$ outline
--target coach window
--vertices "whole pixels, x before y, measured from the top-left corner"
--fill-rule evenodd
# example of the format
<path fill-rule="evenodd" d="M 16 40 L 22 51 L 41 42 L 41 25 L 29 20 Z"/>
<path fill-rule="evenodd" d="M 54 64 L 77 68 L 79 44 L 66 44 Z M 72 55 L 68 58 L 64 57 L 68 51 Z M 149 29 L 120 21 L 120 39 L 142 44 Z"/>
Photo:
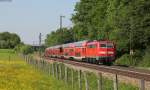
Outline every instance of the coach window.
<path fill-rule="evenodd" d="M 100 44 L 101 49 L 102 48 L 106 48 L 106 44 Z"/>
<path fill-rule="evenodd" d="M 91 48 L 96 48 L 96 45 L 89 45 L 86 47 Z"/>
<path fill-rule="evenodd" d="M 73 49 L 70 49 L 70 52 L 73 52 Z"/>

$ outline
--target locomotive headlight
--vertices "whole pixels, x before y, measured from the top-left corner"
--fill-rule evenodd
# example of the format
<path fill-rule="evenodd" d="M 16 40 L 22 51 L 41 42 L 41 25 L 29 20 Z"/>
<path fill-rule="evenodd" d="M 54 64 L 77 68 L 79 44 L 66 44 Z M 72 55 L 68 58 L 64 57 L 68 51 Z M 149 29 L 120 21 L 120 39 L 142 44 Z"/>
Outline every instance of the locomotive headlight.
<path fill-rule="evenodd" d="M 114 54 L 114 52 L 110 51 L 106 52 L 108 51 L 100 51 L 99 54 Z"/>
<path fill-rule="evenodd" d="M 107 52 L 105 51 L 100 51 L 99 54 L 107 54 Z"/>
<path fill-rule="evenodd" d="M 114 52 L 110 51 L 109 50 L 108 54 L 114 54 Z"/>

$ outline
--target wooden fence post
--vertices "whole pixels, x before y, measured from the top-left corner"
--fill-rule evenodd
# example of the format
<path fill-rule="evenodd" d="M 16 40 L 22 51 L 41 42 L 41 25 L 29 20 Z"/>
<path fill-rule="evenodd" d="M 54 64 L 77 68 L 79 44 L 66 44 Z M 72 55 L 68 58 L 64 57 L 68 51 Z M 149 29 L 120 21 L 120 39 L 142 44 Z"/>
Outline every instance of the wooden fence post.
<path fill-rule="evenodd" d="M 58 69 L 57 62 L 55 66 L 56 72 L 56 79 L 58 79 Z"/>
<path fill-rule="evenodd" d="M 41 60 L 39 60 L 38 64 L 39 62 L 39 71 L 41 68 Z"/>
<path fill-rule="evenodd" d="M 42 61 L 40 59 L 40 70 L 42 70 Z"/>
<path fill-rule="evenodd" d="M 82 73 L 80 69 L 78 72 L 78 74 L 79 86 L 79 90 L 82 90 L 81 79 L 81 73 Z"/>
<path fill-rule="evenodd" d="M 43 58 L 43 65 L 44 73 L 46 73 L 46 62 Z"/>
<path fill-rule="evenodd" d="M 41 69 L 43 73 L 43 60 L 41 60 Z"/>
<path fill-rule="evenodd" d="M 28 58 L 29 57 L 25 56 L 26 60 L 27 65 L 28 63 Z"/>
<path fill-rule="evenodd" d="M 28 60 L 28 64 L 30 64 L 30 58 L 31 57 L 27 56 Z"/>
<path fill-rule="evenodd" d="M 45 70 L 48 75 L 48 63 L 49 62 L 45 61 Z"/>
<path fill-rule="evenodd" d="M 42 71 L 44 72 L 45 71 L 44 68 L 44 60 L 42 60 Z"/>
<path fill-rule="evenodd" d="M 145 90 L 145 82 L 142 78 L 140 81 L 140 86 L 139 90 Z"/>
<path fill-rule="evenodd" d="M 39 70 L 41 70 L 41 59 L 39 62 Z"/>
<path fill-rule="evenodd" d="M 40 60 L 38 60 L 38 69 L 40 70 L 41 67 Z"/>
<path fill-rule="evenodd" d="M 46 66 L 45 64 L 46 70 L 47 75 L 49 73 L 48 62 L 46 60 Z"/>
<path fill-rule="evenodd" d="M 52 63 L 52 74 L 54 78 L 54 63 Z"/>
<path fill-rule="evenodd" d="M 45 71 L 45 69 L 44 65 L 45 63 L 43 59 L 42 60 L 42 68 L 44 73 Z"/>
<path fill-rule="evenodd" d="M 68 77 L 68 73 L 67 66 L 65 66 L 65 81 L 67 84 Z"/>
<path fill-rule="evenodd" d="M 29 64 L 29 60 L 28 56 L 26 56 L 27 62 L 27 64 Z"/>
<path fill-rule="evenodd" d="M 97 78 L 97 82 L 98 88 L 97 86 L 98 90 L 103 90 L 102 85 L 102 74 L 100 73 L 99 72 L 97 76 L 98 80 Z"/>
<path fill-rule="evenodd" d="M 37 60 L 37 71 L 39 68 L 39 60 Z"/>
<path fill-rule="evenodd" d="M 72 76 L 72 89 L 74 89 L 74 73 L 73 69 L 71 69 L 72 71 L 71 70 Z"/>
<path fill-rule="evenodd" d="M 36 70 L 37 68 L 37 60 L 34 60 L 34 64 Z"/>
<path fill-rule="evenodd" d="M 28 64 L 27 57 L 25 54 L 24 56 L 26 60 L 26 64 L 27 62 Z"/>
<path fill-rule="evenodd" d="M 39 65 L 38 60 L 36 60 L 36 67 L 38 71 Z"/>
<path fill-rule="evenodd" d="M 84 72 L 84 76 L 85 84 L 85 90 L 88 90 L 88 82 L 86 72 Z"/>
<path fill-rule="evenodd" d="M 27 60 L 26 56 L 23 56 L 26 62 L 27 64 Z"/>
<path fill-rule="evenodd" d="M 35 59 L 34 61 L 32 57 L 33 64 L 34 70 L 35 68 Z"/>
<path fill-rule="evenodd" d="M 114 88 L 114 90 L 118 90 L 118 77 L 116 73 L 113 80 Z"/>
<path fill-rule="evenodd" d="M 59 64 L 59 73 L 60 77 L 59 75 L 61 81 L 62 77 L 62 66 L 63 65 Z"/>
<path fill-rule="evenodd" d="M 51 74 L 51 68 L 49 63 L 48 65 L 48 71 L 49 77 Z"/>
<path fill-rule="evenodd" d="M 32 61 L 31 55 L 30 57 L 29 55 L 30 59 L 30 64 L 31 66 L 33 62 Z"/>

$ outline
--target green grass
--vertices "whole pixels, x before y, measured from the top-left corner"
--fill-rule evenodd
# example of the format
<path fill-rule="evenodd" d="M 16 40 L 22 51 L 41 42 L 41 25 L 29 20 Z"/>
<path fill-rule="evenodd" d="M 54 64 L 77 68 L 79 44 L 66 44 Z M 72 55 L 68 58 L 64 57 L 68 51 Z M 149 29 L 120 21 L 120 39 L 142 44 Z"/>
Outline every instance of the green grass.
<path fill-rule="evenodd" d="M 86 72 L 87 74 L 88 83 L 89 87 L 89 90 L 97 90 L 97 76 L 95 74 Z M 108 79 L 105 77 L 103 77 L 103 82 L 102 80 L 103 86 L 103 90 L 113 90 L 113 81 Z M 119 83 L 119 88 L 118 86 L 119 90 L 139 90 L 138 87 L 130 85 L 130 84 Z M 74 70 L 74 89 L 72 90 L 79 90 L 78 77 L 78 71 Z M 68 83 L 71 87 L 72 83 L 71 85 L 72 82 L 70 81 L 72 80 L 71 73 L 72 72 L 70 68 L 68 68 L 68 75 L 69 75 L 68 79 Z M 85 85 L 84 76 L 82 72 L 81 76 L 82 80 L 82 90 L 85 90 Z M 62 65 L 63 67 L 63 69 L 62 69 L 64 73 L 64 65 Z M 63 79 L 65 75 L 63 72 Z"/>
<path fill-rule="evenodd" d="M 48 64 L 46 67 L 46 64 L 40 64 L 39 69 L 35 68 L 36 63 L 35 65 L 32 61 L 32 65 L 29 65 L 24 62 L 24 60 L 16 55 L 13 50 L 0 50 L 0 90 L 79 90 L 78 77 L 78 71 L 74 70 L 74 88 L 72 88 L 72 85 L 71 68 L 68 68 L 68 82 L 69 83 L 65 84 L 64 77 L 65 75 L 64 70 L 64 66 L 62 63 L 62 75 L 63 79 L 61 80 L 57 80 L 56 78 L 52 77 L 52 73 L 51 76 L 49 76 L 47 71 L 46 71 L 49 66 L 51 70 L 52 68 L 51 64 Z M 89 86 L 89 90 L 97 90 L 97 77 L 92 73 L 87 73 L 87 77 Z M 103 90 L 113 90 L 113 84 L 112 80 L 106 79 L 108 78 L 103 78 Z M 138 90 L 138 88 L 137 87 L 121 83 L 119 83 L 119 90 Z M 81 74 L 82 82 L 82 90 L 85 90 L 85 86 L 84 77 L 83 73 Z M 54 67 L 56 64 L 57 63 L 54 63 Z M 59 74 L 59 69 L 58 71 L 58 76 Z M 41 66 L 44 65 L 44 67 Z M 45 71 L 47 72 L 42 72 Z M 55 74 L 56 76 L 56 71 Z"/>
<path fill-rule="evenodd" d="M 64 81 L 59 81 L 54 78 L 43 73 L 39 71 L 36 71 L 33 67 L 28 65 L 20 58 L 15 54 L 14 54 L 12 50 L 0 50 L 0 90 L 71 90 L 70 86 L 67 85 L 62 82 Z"/>

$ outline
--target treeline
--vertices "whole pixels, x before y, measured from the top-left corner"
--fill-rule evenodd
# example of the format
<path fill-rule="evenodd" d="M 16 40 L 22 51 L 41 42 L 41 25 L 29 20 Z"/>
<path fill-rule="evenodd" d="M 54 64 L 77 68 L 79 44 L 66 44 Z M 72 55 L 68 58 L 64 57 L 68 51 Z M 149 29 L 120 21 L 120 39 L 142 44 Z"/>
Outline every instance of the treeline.
<path fill-rule="evenodd" d="M 65 29 L 63 31 L 58 29 L 58 30 L 51 33 L 47 35 L 46 44 L 49 46 L 60 44 L 88 39 L 89 40 L 107 40 L 105 39 L 111 40 L 115 42 L 117 47 L 117 56 L 119 59 L 117 62 L 121 64 L 123 60 L 124 61 L 127 60 L 125 64 L 132 65 L 137 65 L 143 62 L 143 61 L 147 61 L 150 66 L 149 58 L 150 54 L 150 48 L 149 50 L 150 44 L 150 0 L 81 0 L 76 4 L 75 8 L 75 12 L 72 16 L 71 20 L 72 20 L 74 26 L 70 29 L 63 28 Z M 132 57 L 129 55 L 130 51 L 131 50 L 135 51 Z"/>
<path fill-rule="evenodd" d="M 33 52 L 34 52 L 34 51 L 30 45 L 26 45 L 23 43 L 22 43 L 20 38 L 19 35 L 18 35 L 15 33 L 6 32 L 2 32 L 1 34 L 0 32 L 0 49 L 14 49 L 16 52 L 25 54 L 29 54 Z"/>
<path fill-rule="evenodd" d="M 49 34 L 48 34 L 46 39 L 45 42 L 47 46 L 50 46 L 62 44 L 72 42 L 74 41 L 73 34 L 72 30 L 71 29 L 63 28 L 61 30 L 59 29 L 55 31 L 53 31 Z"/>
<path fill-rule="evenodd" d="M 1 34 L 0 32 L 0 49 L 9 49 L 7 48 L 12 49 L 17 45 L 21 43 L 20 37 L 17 35 L 18 34 L 6 32 L 2 32 Z"/>
<path fill-rule="evenodd" d="M 21 40 L 19 36 L 20 35 L 18 35 L 15 33 L 5 32 L 1 32 L 0 35 L 0 48 L 2 52 L 3 50 L 2 49 L 9 49 L 13 50 L 18 53 L 26 54 L 30 54 L 36 51 L 40 51 L 39 50 L 35 50 L 31 45 L 23 44 L 25 43 L 21 42 Z M 44 48 L 45 47 L 42 47 L 42 52 Z M 8 50 L 4 50 L 6 51 Z"/>

